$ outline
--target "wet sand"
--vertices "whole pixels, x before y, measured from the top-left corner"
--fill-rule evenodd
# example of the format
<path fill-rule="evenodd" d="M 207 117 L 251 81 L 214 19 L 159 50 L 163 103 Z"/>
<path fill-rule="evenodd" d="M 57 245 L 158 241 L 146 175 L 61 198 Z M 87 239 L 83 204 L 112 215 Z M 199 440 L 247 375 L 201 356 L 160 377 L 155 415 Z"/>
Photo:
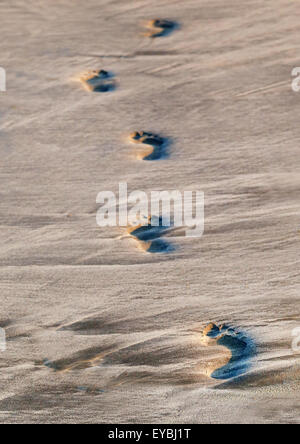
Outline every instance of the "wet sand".
<path fill-rule="evenodd" d="M 6 330 L 7 350 L 0 353 L 0 423 L 142 423 L 299 423 L 299 401 L 300 377 L 299 356 L 291 350 L 293 328 L 300 327 L 299 280 L 299 120 L 300 94 L 291 90 L 291 70 L 299 64 L 299 5 L 289 1 L 211 1 L 107 0 L 74 1 L 4 0 L 0 6 L 2 24 L 0 32 L 1 66 L 7 70 L 7 93 L 0 93 L 1 188 L 0 193 L 0 327 Z M 129 190 L 201 190 L 206 194 L 205 235 L 201 238 L 188 238 L 173 229 L 145 242 L 166 242 L 173 250 L 160 254 L 140 248 L 140 239 L 117 228 L 99 228 L 96 223 L 96 196 L 102 190 L 118 191 L 119 182 L 128 182 Z M 130 146 L 123 136 L 140 130 L 172 138 L 169 155 L 149 162 L 138 158 L 139 144 Z M 113 89 L 87 92 L 73 77 L 92 70 L 103 70 L 113 75 Z M 166 19 L 179 26 L 156 39 L 145 36 L 145 24 L 156 18 Z M 224 337 L 211 337 L 203 344 L 203 330 L 211 323 L 231 329 Z"/>

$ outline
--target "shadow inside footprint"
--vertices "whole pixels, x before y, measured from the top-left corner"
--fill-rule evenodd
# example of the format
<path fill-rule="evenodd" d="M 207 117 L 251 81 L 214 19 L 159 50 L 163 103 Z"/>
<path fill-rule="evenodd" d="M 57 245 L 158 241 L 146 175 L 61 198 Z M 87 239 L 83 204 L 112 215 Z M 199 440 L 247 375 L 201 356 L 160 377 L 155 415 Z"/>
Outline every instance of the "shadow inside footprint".
<path fill-rule="evenodd" d="M 147 242 L 148 241 L 156 239 L 162 236 L 166 231 L 170 229 L 170 226 L 166 226 L 162 225 L 162 218 L 161 218 L 157 221 L 158 218 L 153 219 L 149 218 L 148 223 L 147 225 L 141 225 L 139 226 L 135 229 L 132 230 L 130 234 L 135 237 L 139 240 Z M 159 223 L 159 225 L 156 224 Z"/>
<path fill-rule="evenodd" d="M 158 240 L 156 240 L 152 241 L 147 249 L 148 252 L 151 253 L 165 253 L 170 252 L 174 250 L 174 247 L 173 247 L 165 241 L 160 239 Z"/>
<path fill-rule="evenodd" d="M 146 26 L 150 30 L 147 34 L 148 37 L 155 38 L 160 37 L 164 37 L 170 34 L 175 30 L 179 28 L 179 24 L 173 21 L 166 20 L 162 19 L 156 19 L 149 21 Z"/>
<path fill-rule="evenodd" d="M 228 363 L 224 366 L 213 371 L 211 375 L 212 378 L 220 380 L 225 380 L 237 377 L 245 373 L 251 367 L 251 360 L 255 355 L 255 345 L 253 341 L 246 333 L 238 331 L 226 325 L 219 327 L 214 324 L 210 324 L 204 332 L 207 338 L 216 339 L 217 341 L 217 345 L 223 346 L 230 350 L 232 356 Z"/>
<path fill-rule="evenodd" d="M 116 83 L 114 79 L 114 74 L 110 72 L 103 70 L 93 70 L 95 71 L 90 71 L 84 74 L 80 78 L 80 80 L 88 91 L 97 92 L 108 92 L 112 91 L 116 89 Z"/>
<path fill-rule="evenodd" d="M 169 154 L 168 150 L 170 144 L 170 140 L 154 134 L 142 131 L 140 132 L 135 132 L 130 135 L 130 138 L 133 143 L 138 143 L 149 146 L 151 148 L 141 156 L 143 160 L 149 161 L 153 161 L 161 159 L 167 158 Z"/>
<path fill-rule="evenodd" d="M 159 238 L 165 235 L 172 225 L 168 226 L 163 225 L 163 221 L 161 217 L 150 217 L 147 224 L 138 226 L 139 227 L 133 227 L 129 229 L 130 235 L 134 237 L 140 242 L 143 249 L 151 253 L 163 253 L 172 251 L 174 248 L 167 242 Z"/>

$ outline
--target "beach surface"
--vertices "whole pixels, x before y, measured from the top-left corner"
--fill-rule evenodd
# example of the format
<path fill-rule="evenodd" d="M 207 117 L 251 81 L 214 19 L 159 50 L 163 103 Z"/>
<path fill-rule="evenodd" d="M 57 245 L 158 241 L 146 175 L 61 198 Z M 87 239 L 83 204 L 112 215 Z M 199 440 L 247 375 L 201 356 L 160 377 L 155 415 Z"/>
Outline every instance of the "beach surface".
<path fill-rule="evenodd" d="M 184 0 L 59 0 L 1 0 L 0 64 L 7 72 L 7 92 L 0 92 L 0 298 L 0 326 L 6 333 L 6 350 L 0 351 L 0 423 L 300 423 L 300 355 L 292 348 L 293 330 L 300 327 L 299 235 L 300 185 L 299 125 L 300 93 L 293 92 L 291 70 L 299 65 L 299 4 L 288 0 Z M 121 182 L 127 182 L 129 191 L 175 190 L 197 190 L 205 192 L 205 234 L 195 239 L 171 230 L 164 238 L 173 249 L 160 255 L 141 249 L 136 239 L 119 227 L 100 228 L 96 222 L 98 192 L 106 190 L 117 192 Z M 135 131 L 148 131 L 169 140 L 168 156 L 150 162 L 137 158 L 138 145 L 129 144 L 125 137 Z M 104 92 L 87 91 L 77 79 L 88 70 L 104 70 L 110 74 L 111 86 Z M 145 35 L 145 22 L 158 18 L 178 24 L 172 32 L 153 39 Z"/>

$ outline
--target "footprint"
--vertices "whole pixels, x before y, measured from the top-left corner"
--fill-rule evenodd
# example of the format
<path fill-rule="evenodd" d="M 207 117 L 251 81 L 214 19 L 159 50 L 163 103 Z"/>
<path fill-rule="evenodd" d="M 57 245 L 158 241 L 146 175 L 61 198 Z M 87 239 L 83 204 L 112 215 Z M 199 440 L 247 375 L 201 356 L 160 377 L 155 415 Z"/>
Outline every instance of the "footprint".
<path fill-rule="evenodd" d="M 149 217 L 147 224 L 141 224 L 137 226 L 132 227 L 132 226 L 127 229 L 128 233 L 138 241 L 140 248 L 144 251 L 151 253 L 163 253 L 172 251 L 173 247 L 167 242 L 159 238 L 164 236 L 171 227 L 162 225 L 162 218 L 152 217 L 154 218 Z"/>
<path fill-rule="evenodd" d="M 137 144 L 142 144 L 146 147 L 141 151 L 137 153 L 137 158 L 148 161 L 152 161 L 167 157 L 168 140 L 167 139 L 157 135 L 143 131 L 139 132 L 132 132 L 129 137 L 131 142 Z"/>
<path fill-rule="evenodd" d="M 145 35 L 152 38 L 167 36 L 177 28 L 178 28 L 178 24 L 172 21 L 161 19 L 153 19 L 146 23 L 146 28 L 150 29 L 149 30 Z"/>
<path fill-rule="evenodd" d="M 244 333 L 225 325 L 219 327 L 211 322 L 203 331 L 202 343 L 206 345 L 214 345 L 216 344 L 227 348 L 231 353 L 231 357 L 225 365 L 210 371 L 210 376 L 215 379 L 222 380 L 230 379 L 244 374 L 249 368 L 251 364 L 251 358 L 253 358 L 255 354 L 255 346 L 251 338 L 250 338 Z"/>
<path fill-rule="evenodd" d="M 81 82 L 86 90 L 92 92 L 108 92 L 114 90 L 116 86 L 115 81 L 112 74 L 104 70 L 92 70 L 80 75 L 78 80 Z"/>

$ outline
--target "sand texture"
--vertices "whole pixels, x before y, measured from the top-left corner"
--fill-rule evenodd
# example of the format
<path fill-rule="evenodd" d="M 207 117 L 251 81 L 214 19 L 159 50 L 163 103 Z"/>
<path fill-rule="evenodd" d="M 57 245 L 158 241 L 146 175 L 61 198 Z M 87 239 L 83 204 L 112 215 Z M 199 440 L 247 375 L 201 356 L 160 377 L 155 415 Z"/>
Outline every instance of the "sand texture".
<path fill-rule="evenodd" d="M 0 327 L 6 330 L 7 351 L 0 350 L 0 423 L 300 423 L 300 355 L 292 351 L 292 330 L 300 326 L 299 242 L 300 238 L 300 138 L 299 125 L 300 93 L 293 92 L 291 70 L 299 65 L 299 3 L 288 0 L 86 0 L 1 0 L 0 65 L 7 70 L 7 92 L 0 92 L 0 299 Z M 127 182 L 129 191 L 176 190 L 205 192 L 205 235 L 201 238 L 186 238 L 184 230 L 162 227 L 98 228 L 96 194 L 107 189 L 117 193 L 120 182 Z M 169 28 L 153 29 L 153 19 L 175 24 Z M 138 140 L 129 140 L 134 132 Z"/>

